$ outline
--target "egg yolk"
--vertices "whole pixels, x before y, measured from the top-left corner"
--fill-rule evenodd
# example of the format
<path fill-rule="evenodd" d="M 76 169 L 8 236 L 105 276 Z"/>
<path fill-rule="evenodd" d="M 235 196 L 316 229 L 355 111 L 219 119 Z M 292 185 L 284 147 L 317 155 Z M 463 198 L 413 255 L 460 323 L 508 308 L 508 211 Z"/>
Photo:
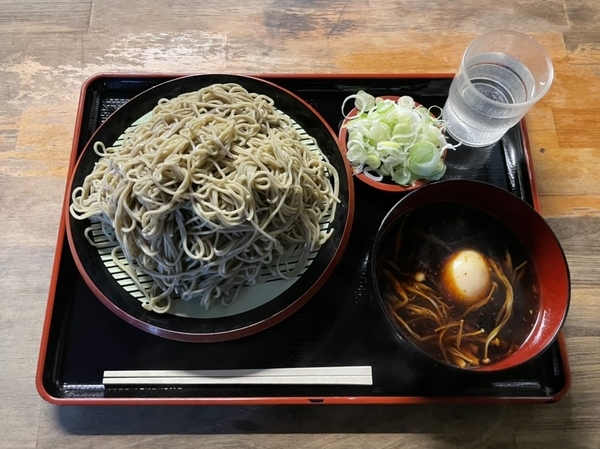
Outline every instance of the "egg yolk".
<path fill-rule="evenodd" d="M 489 264 L 481 254 L 473 250 L 462 250 L 452 255 L 445 263 L 442 270 L 442 282 L 447 294 L 452 298 L 457 301 L 468 305 L 482 298 L 488 290 L 490 285 L 490 273 Z"/>

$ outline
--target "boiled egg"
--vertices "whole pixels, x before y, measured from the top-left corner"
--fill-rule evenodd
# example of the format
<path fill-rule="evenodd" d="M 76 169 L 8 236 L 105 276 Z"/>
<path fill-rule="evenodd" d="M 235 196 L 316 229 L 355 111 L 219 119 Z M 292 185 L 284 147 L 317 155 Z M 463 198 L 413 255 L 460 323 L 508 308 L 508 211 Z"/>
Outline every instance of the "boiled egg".
<path fill-rule="evenodd" d="M 490 268 L 488 263 L 484 257 L 478 252 L 474 250 L 461 250 L 452 254 L 444 263 L 441 273 L 442 284 L 448 296 L 457 302 L 466 305 L 476 302 L 480 299 L 489 291 L 490 283 Z"/>

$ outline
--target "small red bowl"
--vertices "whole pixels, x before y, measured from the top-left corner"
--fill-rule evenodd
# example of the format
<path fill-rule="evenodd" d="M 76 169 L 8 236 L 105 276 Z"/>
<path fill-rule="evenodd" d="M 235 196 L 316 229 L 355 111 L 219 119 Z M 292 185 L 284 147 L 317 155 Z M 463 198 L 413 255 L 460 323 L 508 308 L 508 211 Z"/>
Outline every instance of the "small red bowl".
<path fill-rule="evenodd" d="M 371 254 L 370 266 L 371 278 L 378 301 L 382 307 L 398 338 L 437 363 L 459 369 L 456 365 L 435 357 L 418 346 L 413 338 L 390 314 L 383 295 L 387 281 L 379 274 L 393 230 L 412 212 L 419 210 L 425 211 L 422 216 L 428 217 L 433 208 L 443 209 L 444 213 L 463 207 L 482 212 L 514 237 L 515 248 L 527 255 L 532 265 L 539 292 L 539 312 L 523 343 L 511 354 L 495 362 L 465 369 L 478 372 L 492 372 L 512 368 L 531 360 L 543 352 L 556 338 L 566 318 L 570 302 L 570 278 L 568 265 L 562 248 L 557 238 L 542 216 L 525 201 L 505 190 L 482 182 L 462 180 L 450 180 L 431 183 L 406 195 L 389 212 L 380 225 Z M 495 232 L 490 240 L 499 246 L 508 244 Z M 451 212 L 441 218 L 455 214 Z M 515 311 L 517 305 L 515 296 Z"/>
<path fill-rule="evenodd" d="M 422 180 L 417 180 L 414 184 L 407 186 L 403 186 L 396 183 L 388 176 L 381 181 L 377 181 L 367 176 L 363 173 L 355 175 L 359 180 L 372 187 L 382 191 L 400 193 L 410 191 L 429 183 L 430 181 L 424 179 Z M 350 162 L 346 159 L 347 148 L 348 130 L 344 125 L 351 120 L 354 116 L 358 114 L 358 110 L 353 108 L 344 120 L 340 129 L 338 137 L 341 149 L 347 164 L 353 170 L 354 168 Z M 376 98 L 378 98 L 396 101 L 401 97 L 397 96 L 381 96 Z"/>

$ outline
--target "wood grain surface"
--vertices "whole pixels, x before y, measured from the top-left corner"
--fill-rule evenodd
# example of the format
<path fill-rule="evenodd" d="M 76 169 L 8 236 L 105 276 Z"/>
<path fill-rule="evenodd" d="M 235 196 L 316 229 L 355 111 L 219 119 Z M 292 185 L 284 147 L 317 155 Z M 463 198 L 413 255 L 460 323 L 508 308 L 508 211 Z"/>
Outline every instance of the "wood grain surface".
<path fill-rule="evenodd" d="M 335 448 L 600 448 L 600 175 L 600 3 L 596 0 L 497 0 L 428 2 L 415 0 L 247 0 L 243 2 L 177 0 L 124 2 L 117 0 L 0 0 L 0 323 L 0 448 L 9 448 Z M 234 407 L 59 407 L 44 403 L 35 390 L 34 379 L 79 93 L 84 79 L 99 72 L 258 73 L 262 72 L 345 73 L 454 73 L 468 41 L 487 30 L 504 28 L 525 32 L 543 43 L 553 59 L 557 76 L 551 90 L 527 116 L 534 167 L 544 215 L 560 239 L 570 265 L 573 285 L 571 308 L 565 328 L 573 378 L 571 392 L 557 404 L 536 406 L 374 406 Z"/>

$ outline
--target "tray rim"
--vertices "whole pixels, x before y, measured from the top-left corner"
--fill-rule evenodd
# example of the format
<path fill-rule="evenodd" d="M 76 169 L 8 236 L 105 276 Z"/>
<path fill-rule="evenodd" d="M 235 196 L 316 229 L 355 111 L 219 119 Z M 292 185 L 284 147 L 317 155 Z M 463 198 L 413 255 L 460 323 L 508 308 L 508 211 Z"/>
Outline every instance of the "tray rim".
<path fill-rule="evenodd" d="M 559 334 L 557 340 L 565 378 L 563 387 L 553 395 L 545 397 L 507 396 L 327 396 L 320 397 L 300 396 L 220 397 L 194 397 L 136 398 L 92 397 L 88 398 L 60 397 L 50 394 L 44 384 L 44 376 L 51 324 L 56 296 L 61 258 L 66 236 L 66 228 L 65 215 L 61 212 L 69 205 L 70 197 L 67 185 L 64 191 L 55 252 L 38 356 L 35 380 L 36 391 L 47 402 L 56 405 L 227 405 L 298 405 L 321 404 L 341 405 L 356 404 L 366 405 L 403 404 L 504 404 L 509 403 L 530 404 L 553 403 L 560 401 L 569 391 L 572 379 L 565 338 L 563 329 Z M 71 175 L 76 163 L 82 122 L 88 90 L 94 82 L 103 79 L 130 78 L 145 79 L 163 78 L 167 80 L 200 73 L 138 72 L 101 72 L 88 77 L 83 83 L 80 90 L 69 160 L 67 180 Z M 454 73 L 330 73 L 234 73 L 236 74 L 270 80 L 275 83 L 279 79 L 334 79 L 338 78 L 353 79 L 427 79 L 454 78 Z M 541 214 L 541 207 L 535 178 L 526 120 L 524 117 L 520 123 L 521 138 L 534 209 Z M 339 146 L 339 141 L 336 134 L 335 138 Z"/>

